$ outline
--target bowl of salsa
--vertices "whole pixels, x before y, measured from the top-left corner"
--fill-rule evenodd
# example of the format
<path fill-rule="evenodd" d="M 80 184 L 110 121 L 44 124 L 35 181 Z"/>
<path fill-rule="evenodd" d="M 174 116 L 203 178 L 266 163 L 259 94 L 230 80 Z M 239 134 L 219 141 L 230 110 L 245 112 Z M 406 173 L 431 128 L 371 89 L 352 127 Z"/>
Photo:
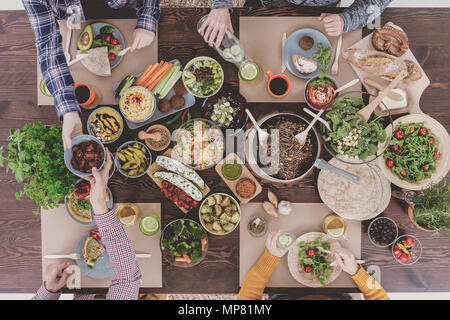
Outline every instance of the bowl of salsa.
<path fill-rule="evenodd" d="M 309 107 L 316 111 L 319 111 L 324 109 L 329 105 L 336 95 L 334 91 L 338 88 L 338 84 L 335 79 L 329 76 L 325 76 L 321 77 L 319 76 L 310 79 L 306 84 L 304 93 L 305 97 L 305 100 Z"/>

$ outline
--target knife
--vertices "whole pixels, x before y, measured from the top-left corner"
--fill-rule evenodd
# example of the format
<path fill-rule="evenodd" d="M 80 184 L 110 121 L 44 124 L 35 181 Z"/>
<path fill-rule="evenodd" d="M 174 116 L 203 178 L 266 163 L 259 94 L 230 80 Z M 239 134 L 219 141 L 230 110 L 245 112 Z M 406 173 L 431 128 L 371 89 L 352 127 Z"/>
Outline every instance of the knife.
<path fill-rule="evenodd" d="M 287 37 L 286 33 L 283 33 L 282 38 L 282 53 L 283 51 L 283 50 Z M 282 58 L 281 73 L 284 73 L 285 69 L 286 71 L 286 66 L 284 62 L 283 56 L 283 52 L 282 54 Z"/>

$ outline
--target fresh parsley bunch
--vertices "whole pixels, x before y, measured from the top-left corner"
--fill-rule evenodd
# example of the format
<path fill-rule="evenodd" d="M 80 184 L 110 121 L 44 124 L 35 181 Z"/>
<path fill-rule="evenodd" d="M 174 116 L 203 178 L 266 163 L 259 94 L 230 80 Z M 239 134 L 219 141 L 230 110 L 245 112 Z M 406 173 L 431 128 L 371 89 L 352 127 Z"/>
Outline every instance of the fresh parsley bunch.
<path fill-rule="evenodd" d="M 24 189 L 16 193 L 16 199 L 21 200 L 24 195 L 35 201 L 37 205 L 47 209 L 57 207 L 58 205 L 70 191 L 72 185 L 75 181 L 75 177 L 66 167 L 64 161 L 64 151 L 62 139 L 62 127 L 56 125 L 46 126 L 39 122 L 26 124 L 22 129 L 10 129 L 9 143 L 6 148 L 7 152 L 6 158 L 4 155 L 4 146 L 0 147 L 0 166 L 5 166 L 5 158 L 7 161 L 6 172 L 10 170 L 14 173 L 18 183 L 25 183 Z M 32 212 L 36 215 L 40 214 L 37 210 Z"/>

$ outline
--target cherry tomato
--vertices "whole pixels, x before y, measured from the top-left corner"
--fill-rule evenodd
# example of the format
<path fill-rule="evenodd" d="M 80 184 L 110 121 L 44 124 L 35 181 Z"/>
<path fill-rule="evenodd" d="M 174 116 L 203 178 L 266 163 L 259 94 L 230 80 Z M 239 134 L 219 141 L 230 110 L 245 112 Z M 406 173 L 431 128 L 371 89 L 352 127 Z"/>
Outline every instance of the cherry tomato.
<path fill-rule="evenodd" d="M 400 250 L 394 250 L 394 253 L 393 253 L 395 257 L 396 258 L 400 258 L 401 254 L 402 256 L 402 251 Z"/>
<path fill-rule="evenodd" d="M 402 239 L 401 242 L 403 245 L 407 245 L 406 239 Z"/>
<path fill-rule="evenodd" d="M 419 130 L 419 135 L 424 136 L 427 134 L 427 129 L 423 127 L 422 126 Z"/>
<path fill-rule="evenodd" d="M 399 246 L 396 244 L 395 243 L 394 250 L 401 250 Z"/>
<path fill-rule="evenodd" d="M 111 39 L 112 39 L 111 35 L 107 35 L 104 37 L 104 41 L 110 43 L 111 43 Z"/>
<path fill-rule="evenodd" d="M 406 237 L 406 243 L 411 247 L 415 246 L 414 245 L 414 241 L 412 237 L 408 237 L 407 239 Z"/>
<path fill-rule="evenodd" d="M 398 145 L 394 144 L 396 145 L 392 145 L 391 149 L 393 150 L 391 151 L 398 151 L 400 149 Z"/>
<path fill-rule="evenodd" d="M 115 54 L 111 52 L 111 53 L 108 54 L 108 57 L 110 61 L 112 61 L 116 59 L 116 55 Z"/>
<path fill-rule="evenodd" d="M 305 274 L 306 273 L 311 273 L 312 271 L 312 267 L 308 265 L 304 267 Z"/>
<path fill-rule="evenodd" d="M 407 174 L 406 170 L 403 170 L 400 172 L 402 176 L 406 176 Z"/>
<path fill-rule="evenodd" d="M 404 138 L 404 133 L 401 129 L 397 129 L 399 130 L 396 130 L 394 134 L 395 138 L 399 139 L 400 140 Z"/>
<path fill-rule="evenodd" d="M 403 253 L 402 253 L 398 259 L 403 263 L 407 261 L 405 260 L 408 258 L 407 254 Z"/>
<path fill-rule="evenodd" d="M 388 159 L 387 161 L 386 159 L 386 163 L 387 167 L 391 168 L 394 167 L 395 164 L 393 160 Z"/>
<path fill-rule="evenodd" d="M 119 43 L 118 39 L 113 37 L 113 39 L 112 37 L 110 43 L 113 45 L 118 45 Z"/>
<path fill-rule="evenodd" d="M 434 138 L 432 137 L 431 136 L 428 140 L 429 144 L 434 144 Z"/>
<path fill-rule="evenodd" d="M 429 170 L 429 166 L 427 165 L 425 165 L 423 169 L 425 170 L 423 171 L 428 171 Z"/>
<path fill-rule="evenodd" d="M 308 257 L 313 257 L 315 254 L 315 250 L 313 249 L 308 249 L 307 252 Z"/>
<path fill-rule="evenodd" d="M 437 148 L 434 152 L 434 158 L 435 156 L 437 160 L 440 156 L 441 155 L 440 152 L 438 152 Z"/>

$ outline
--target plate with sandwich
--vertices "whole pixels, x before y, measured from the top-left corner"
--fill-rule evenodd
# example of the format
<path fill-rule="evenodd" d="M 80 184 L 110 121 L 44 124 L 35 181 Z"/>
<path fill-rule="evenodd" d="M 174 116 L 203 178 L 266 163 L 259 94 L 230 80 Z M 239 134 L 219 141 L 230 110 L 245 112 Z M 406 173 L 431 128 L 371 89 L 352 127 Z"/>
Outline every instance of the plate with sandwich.
<path fill-rule="evenodd" d="M 104 246 L 101 241 L 101 236 L 98 230 L 94 229 L 82 237 L 78 243 L 74 253 L 80 254 L 81 259 L 76 260 L 77 265 L 80 267 L 81 271 L 91 278 L 98 279 L 103 279 L 111 276 L 110 258 Z"/>
<path fill-rule="evenodd" d="M 89 197 L 90 191 L 90 183 L 82 179 L 78 179 L 75 184 L 72 192 L 65 197 L 65 204 L 66 210 L 71 218 L 78 223 L 91 226 L 96 224 L 90 201 Z M 107 186 L 106 190 L 107 192 L 106 196 L 108 209 L 112 209 L 113 205 L 113 197 L 111 191 Z"/>
<path fill-rule="evenodd" d="M 321 32 L 315 29 L 309 28 L 303 28 L 292 33 L 287 39 L 283 47 L 283 51 L 282 53 L 284 62 L 288 70 L 296 77 L 307 79 L 317 76 L 322 70 L 325 71 L 328 67 L 331 61 L 333 51 L 329 39 Z"/>

